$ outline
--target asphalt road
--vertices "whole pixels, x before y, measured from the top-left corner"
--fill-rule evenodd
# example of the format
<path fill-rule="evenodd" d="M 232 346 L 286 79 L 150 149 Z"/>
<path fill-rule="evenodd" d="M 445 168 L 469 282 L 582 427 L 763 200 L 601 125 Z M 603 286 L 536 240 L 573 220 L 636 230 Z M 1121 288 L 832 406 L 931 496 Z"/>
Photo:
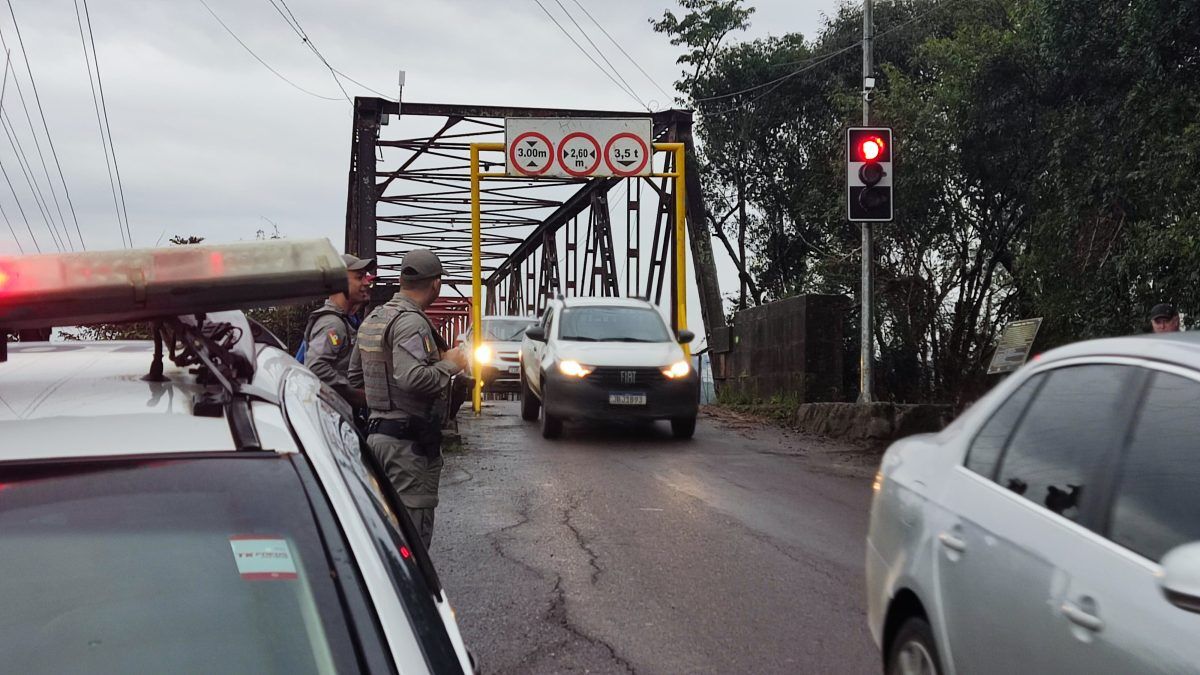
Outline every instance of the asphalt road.
<path fill-rule="evenodd" d="M 543 441 L 535 425 L 521 422 L 514 403 L 490 401 L 483 416 L 461 421 L 466 450 L 448 455 L 432 553 L 468 644 L 489 673 L 875 673 L 880 667 L 865 624 L 863 565 L 873 457 L 726 416 L 703 416 L 693 442 L 674 441 L 667 426 L 568 426 L 563 439 Z"/>

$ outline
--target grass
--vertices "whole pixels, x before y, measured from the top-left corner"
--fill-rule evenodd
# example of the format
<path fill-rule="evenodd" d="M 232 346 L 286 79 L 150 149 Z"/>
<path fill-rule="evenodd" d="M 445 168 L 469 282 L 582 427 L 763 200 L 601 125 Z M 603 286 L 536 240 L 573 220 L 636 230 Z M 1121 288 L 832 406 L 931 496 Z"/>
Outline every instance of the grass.
<path fill-rule="evenodd" d="M 776 423 L 786 425 L 790 423 L 800 403 L 799 397 L 795 395 L 775 395 L 766 399 L 754 397 L 742 392 L 735 392 L 723 391 L 718 397 L 717 405 L 721 407 L 741 413 L 749 414 L 769 419 Z"/>

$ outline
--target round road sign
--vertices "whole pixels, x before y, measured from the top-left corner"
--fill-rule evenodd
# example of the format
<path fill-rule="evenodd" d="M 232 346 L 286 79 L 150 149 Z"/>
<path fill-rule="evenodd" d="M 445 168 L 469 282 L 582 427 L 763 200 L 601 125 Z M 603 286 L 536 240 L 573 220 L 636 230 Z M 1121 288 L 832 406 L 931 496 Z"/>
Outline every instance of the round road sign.
<path fill-rule="evenodd" d="M 558 149 L 558 160 L 562 169 L 573 176 L 580 177 L 592 174 L 600 165 L 602 159 L 600 145 L 594 137 L 584 132 L 574 132 L 563 138 Z"/>
<path fill-rule="evenodd" d="M 509 167 L 524 175 L 531 176 L 539 176 L 549 170 L 553 164 L 554 158 L 554 147 L 548 138 L 542 134 L 534 131 L 529 131 L 520 135 L 509 144 L 508 151 Z"/>
<path fill-rule="evenodd" d="M 631 176 L 640 174 L 646 166 L 650 159 L 650 150 L 642 139 L 636 134 L 625 132 L 613 136 L 607 143 L 604 151 L 605 161 L 614 175 L 621 176 Z"/>

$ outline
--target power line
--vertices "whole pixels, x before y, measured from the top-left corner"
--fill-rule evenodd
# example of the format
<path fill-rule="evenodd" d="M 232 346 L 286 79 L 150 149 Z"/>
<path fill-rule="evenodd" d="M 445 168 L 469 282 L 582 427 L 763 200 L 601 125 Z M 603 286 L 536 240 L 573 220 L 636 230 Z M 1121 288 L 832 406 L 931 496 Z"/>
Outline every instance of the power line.
<path fill-rule="evenodd" d="M 347 101 L 353 103 L 351 98 L 338 77 L 337 73 L 321 53 L 309 37 L 284 0 L 278 0 L 279 5 L 276 4 L 276 0 L 268 0 L 284 20 L 324 65 L 328 70 Z M 284 8 L 280 10 L 280 4 Z"/>
<path fill-rule="evenodd" d="M 585 14 L 618 49 L 646 78 L 653 85 L 665 96 L 671 100 L 672 95 L 665 91 L 641 66 L 617 41 L 590 13 L 580 2 L 580 0 L 572 0 Z"/>
<path fill-rule="evenodd" d="M 5 111 L 0 110 L 0 125 L 4 130 L 16 157 L 19 165 L 30 189 L 33 197 L 45 224 L 55 240 L 61 246 L 63 238 L 54 227 L 52 216 L 49 209 L 49 204 L 36 181 L 36 173 L 17 137 L 10 119 Z M 67 247 L 73 251 L 74 247 L 68 236 L 67 240 Z"/>
<path fill-rule="evenodd" d="M 121 213 L 109 150 L 110 146 L 105 136 L 105 128 L 101 116 L 101 110 L 88 51 L 87 41 L 84 31 L 82 15 L 79 10 L 78 0 L 75 4 L 79 32 L 93 100 L 94 109 L 96 116 L 112 196 L 114 201 L 114 207 L 118 223 L 118 227 L 121 237 L 122 247 L 127 248 L 132 247 L 132 243 L 128 240 L 126 229 L 122 222 Z"/>
<path fill-rule="evenodd" d="M 11 64 L 11 54 L 6 51 L 6 61 L 3 82 L 0 86 L 0 111 L 3 111 L 3 99 L 7 84 L 8 75 Z M 1 206 L 0 207 L 0 216 L 2 216 L 21 254 L 25 253 L 24 249 L 19 239 L 11 222 Z"/>
<path fill-rule="evenodd" d="M 87 23 L 88 37 L 91 45 L 92 57 L 95 67 L 96 83 L 99 90 L 101 108 L 103 112 L 104 124 L 108 134 L 108 142 L 112 157 L 113 168 L 116 175 L 117 184 L 120 194 L 121 210 L 124 216 L 126 234 L 131 248 L 133 247 L 132 233 L 127 211 L 127 204 L 123 189 L 123 184 L 119 170 L 107 109 L 99 63 L 94 41 L 94 33 L 90 19 L 90 14 L 88 9 L 87 0 L 82 0 L 84 13 Z"/>
<path fill-rule="evenodd" d="M 391 97 L 388 95 L 378 91 L 349 76 L 343 72 L 335 68 L 330 68 L 334 73 L 350 82 L 359 86 L 368 91 L 386 99 Z"/>
<path fill-rule="evenodd" d="M 228 34 L 248 53 L 257 61 L 277 77 L 286 83 L 299 91 L 322 100 L 337 101 L 343 100 L 338 97 L 328 97 L 309 90 L 299 85 L 288 78 L 274 68 L 259 56 L 236 34 L 229 27 L 214 11 L 204 0 L 198 0 Z"/>
<path fill-rule="evenodd" d="M 36 173 L 33 169 L 23 148 L 20 144 L 17 133 L 9 118 L 5 132 L 10 142 L 22 173 L 30 188 L 39 212 L 51 233 L 51 237 L 57 249 L 62 250 L 63 236 L 59 234 L 52 217 L 48 216 L 48 209 L 44 206 L 45 198 L 35 180 Z M 69 248 L 74 251 L 74 247 L 64 223 L 63 228 Z M 31 132 L 34 136 L 36 143 L 36 131 L 33 126 L 31 117 L 27 117 Z M 0 107 L 0 114 L 7 118 L 7 113 Z M 14 72 L 14 82 L 19 83 Z M 10 135 L 8 129 L 12 130 Z M 47 181 L 49 176 L 47 171 Z"/>
<path fill-rule="evenodd" d="M 773 80 L 729 93 L 695 99 L 696 103 L 726 98 L 750 92 L 767 87 L 771 87 L 762 94 L 748 101 L 725 110 L 705 113 L 706 116 L 722 115 L 742 108 L 760 99 L 793 77 L 825 63 L 835 57 L 852 50 L 859 49 L 862 43 L 855 42 L 833 52 L 797 62 L 805 65 L 793 71 Z M 924 11 L 917 14 L 885 31 L 875 34 L 873 39 L 878 40 L 888 35 L 896 32 L 924 18 L 934 12 L 945 8 L 959 0 L 944 0 L 938 4 Z"/>
<path fill-rule="evenodd" d="M 83 240 L 78 220 L 64 175 L 40 100 L 35 77 L 32 72 L 31 66 L 15 14 L 11 0 L 7 1 L 19 44 L 30 80 L 36 103 L 52 156 L 70 208 L 81 247 L 86 250 L 86 245 Z M 14 81 L 17 85 L 18 91 L 21 96 L 23 107 L 26 105 L 19 85 L 19 81 L 14 74 Z M 37 140 L 37 136 L 34 132 L 34 140 L 40 151 L 40 144 Z M 24 111 L 29 115 L 27 106 Z M 4 42 L 0 37 L 0 45 Z M 32 131 L 32 121 L 30 120 L 31 129 Z"/>
<path fill-rule="evenodd" d="M 620 83 L 591 56 L 580 44 L 545 7 L 540 0 L 533 0 L 542 10 L 547 16 L 572 43 L 611 81 L 624 92 L 628 94 L 636 100 L 641 105 L 645 106 L 635 95 L 624 89 Z"/>
<path fill-rule="evenodd" d="M 555 0 L 555 2 L 601 58 L 604 62 L 625 87 L 627 91 L 637 99 L 641 105 L 649 110 L 649 106 L 639 97 L 634 89 L 626 80 L 594 42 L 591 38 L 587 31 L 582 28 L 571 13 L 567 9 L 560 0 Z"/>
<path fill-rule="evenodd" d="M 854 44 L 825 55 L 816 57 L 803 62 L 807 65 L 770 81 L 735 91 L 708 97 L 702 97 L 693 99 L 697 102 L 704 102 L 728 98 L 760 89 L 785 81 L 833 58 L 849 51 L 860 48 L 859 44 Z"/>

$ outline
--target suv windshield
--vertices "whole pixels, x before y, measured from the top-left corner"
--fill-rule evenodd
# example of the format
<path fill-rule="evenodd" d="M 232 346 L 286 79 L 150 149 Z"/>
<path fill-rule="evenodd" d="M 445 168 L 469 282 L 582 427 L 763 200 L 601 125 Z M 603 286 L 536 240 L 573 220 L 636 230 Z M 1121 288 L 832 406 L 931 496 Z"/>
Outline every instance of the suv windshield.
<path fill-rule="evenodd" d="M 562 312 L 561 319 L 560 339 L 569 341 L 626 342 L 670 342 L 671 338 L 661 317 L 655 310 L 647 308 L 625 307 L 584 306 L 567 308 Z"/>
<path fill-rule="evenodd" d="M 498 342 L 520 342 L 526 330 L 534 323 L 530 320 L 514 319 L 490 319 L 484 321 L 484 340 Z"/>
<path fill-rule="evenodd" d="M 0 471 L 0 535 L 4 572 L 0 577 L 0 655 L 6 671 L 23 673 L 240 672 L 330 673 L 358 671 L 357 661 L 330 568 L 300 480 L 290 460 L 279 458 L 209 458 L 144 461 L 94 461 L 2 467 Z"/>

